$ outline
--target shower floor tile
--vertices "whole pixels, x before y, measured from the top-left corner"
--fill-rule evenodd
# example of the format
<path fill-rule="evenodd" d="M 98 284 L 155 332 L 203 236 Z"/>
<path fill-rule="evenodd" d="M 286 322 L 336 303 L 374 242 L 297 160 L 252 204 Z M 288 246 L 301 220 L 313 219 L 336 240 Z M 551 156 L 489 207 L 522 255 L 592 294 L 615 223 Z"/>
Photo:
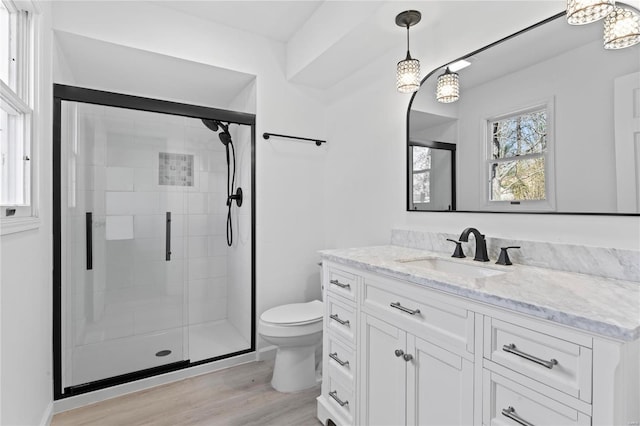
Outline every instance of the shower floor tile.
<path fill-rule="evenodd" d="M 195 325 L 189 327 L 189 358 L 191 362 L 195 362 L 243 350 L 250 349 L 250 342 L 244 338 L 236 328 L 227 321 L 217 321 Z"/>

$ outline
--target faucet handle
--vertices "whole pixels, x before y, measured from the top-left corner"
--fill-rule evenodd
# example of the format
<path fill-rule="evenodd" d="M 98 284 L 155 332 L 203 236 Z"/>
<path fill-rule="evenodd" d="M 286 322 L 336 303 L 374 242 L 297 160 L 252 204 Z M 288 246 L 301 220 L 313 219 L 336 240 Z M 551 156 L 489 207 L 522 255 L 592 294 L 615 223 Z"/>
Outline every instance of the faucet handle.
<path fill-rule="evenodd" d="M 446 240 L 455 243 L 456 245 L 454 252 L 451 257 L 458 258 L 464 258 L 466 257 L 463 251 L 461 246 L 462 242 L 447 238 Z"/>
<path fill-rule="evenodd" d="M 505 265 L 512 265 L 512 263 L 509 258 L 507 250 L 510 249 L 520 249 L 520 246 L 511 246 L 507 247 L 501 247 L 501 251 L 498 259 L 496 263 L 496 264 Z"/>

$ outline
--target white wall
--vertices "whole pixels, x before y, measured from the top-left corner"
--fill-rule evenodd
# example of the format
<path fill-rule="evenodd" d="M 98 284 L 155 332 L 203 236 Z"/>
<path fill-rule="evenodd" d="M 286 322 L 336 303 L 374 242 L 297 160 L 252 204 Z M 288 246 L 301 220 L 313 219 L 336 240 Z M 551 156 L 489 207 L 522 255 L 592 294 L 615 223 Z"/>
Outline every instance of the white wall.
<path fill-rule="evenodd" d="M 325 192 L 327 207 L 325 225 L 327 232 L 325 243 L 326 247 L 338 247 L 388 243 L 391 227 L 410 228 L 431 231 L 458 233 L 468 226 L 475 226 L 488 236 L 539 241 L 561 242 L 640 250 L 640 220 L 636 217 L 583 216 L 567 215 L 524 215 L 405 212 L 406 199 L 406 114 L 409 97 L 396 92 L 394 86 L 394 69 L 399 53 L 386 55 L 332 89 L 332 93 L 347 93 L 331 104 L 328 114 L 329 148 Z M 428 52 L 412 51 L 413 56 L 422 59 L 423 74 L 450 61 L 559 11 L 557 5 L 546 2 L 539 2 L 530 13 L 507 13 L 494 16 L 481 17 L 443 45 Z"/>
<path fill-rule="evenodd" d="M 51 57 L 52 47 L 50 3 L 38 4 L 40 10 L 41 30 L 39 37 L 40 51 L 38 55 L 41 74 L 37 111 L 38 122 L 36 139 L 37 151 L 32 154 L 34 165 L 39 174 L 38 179 L 40 190 L 39 204 L 40 228 L 33 230 L 0 237 L 0 374 L 0 425 L 35 425 L 47 420 L 51 409 L 52 393 L 51 367 L 52 363 L 52 220 L 51 211 L 52 135 L 51 107 L 52 103 L 51 76 Z"/>

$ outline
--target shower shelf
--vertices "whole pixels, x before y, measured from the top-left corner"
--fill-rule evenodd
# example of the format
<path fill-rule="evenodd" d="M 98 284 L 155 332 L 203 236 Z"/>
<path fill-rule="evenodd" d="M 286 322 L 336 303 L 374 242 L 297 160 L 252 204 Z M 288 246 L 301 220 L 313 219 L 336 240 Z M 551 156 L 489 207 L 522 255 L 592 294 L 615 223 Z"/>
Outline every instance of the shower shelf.
<path fill-rule="evenodd" d="M 326 143 L 328 141 L 317 139 L 300 137 L 287 135 L 271 133 L 263 133 L 263 137 L 264 139 L 268 139 L 272 136 L 299 140 L 304 141 L 310 141 L 315 142 L 316 146 L 321 146 L 321 144 Z"/>

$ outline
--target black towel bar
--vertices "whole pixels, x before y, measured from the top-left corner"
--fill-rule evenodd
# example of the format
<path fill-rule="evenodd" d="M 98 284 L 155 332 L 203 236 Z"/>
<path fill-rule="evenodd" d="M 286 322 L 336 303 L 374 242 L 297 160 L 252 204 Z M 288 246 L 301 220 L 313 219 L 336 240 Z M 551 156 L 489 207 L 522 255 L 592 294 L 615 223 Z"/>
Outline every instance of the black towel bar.
<path fill-rule="evenodd" d="M 271 133 L 263 133 L 263 137 L 264 139 L 268 139 L 272 136 L 280 137 L 285 138 L 301 140 L 306 141 L 310 141 L 315 142 L 316 145 L 319 146 L 322 144 L 328 142 L 325 140 L 323 140 L 308 138 L 279 134 Z"/>

